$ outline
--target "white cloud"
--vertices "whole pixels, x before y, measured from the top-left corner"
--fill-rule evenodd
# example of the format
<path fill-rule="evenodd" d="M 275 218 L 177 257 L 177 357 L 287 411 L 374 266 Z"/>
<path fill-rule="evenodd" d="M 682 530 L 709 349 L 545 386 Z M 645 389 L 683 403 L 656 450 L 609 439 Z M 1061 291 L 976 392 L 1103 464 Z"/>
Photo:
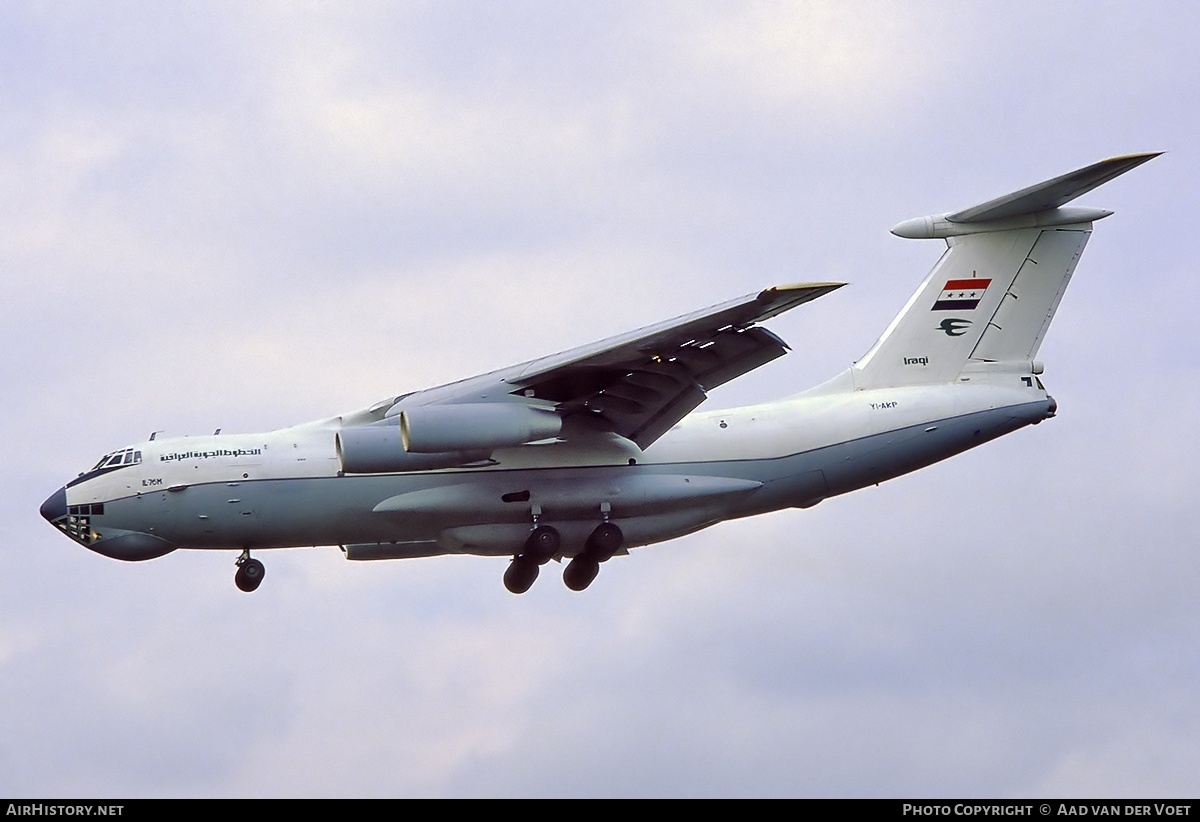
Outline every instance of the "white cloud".
<path fill-rule="evenodd" d="M 781 118 L 820 118 L 822 134 L 864 129 L 887 133 L 912 94 L 956 56 L 944 38 L 932 47 L 941 22 L 910 7 L 884 3 L 791 2 L 782 0 L 726 7 L 715 13 L 701 13 L 680 31 L 680 58 L 699 73 L 701 88 L 716 87 L 733 96 L 743 96 Z"/>

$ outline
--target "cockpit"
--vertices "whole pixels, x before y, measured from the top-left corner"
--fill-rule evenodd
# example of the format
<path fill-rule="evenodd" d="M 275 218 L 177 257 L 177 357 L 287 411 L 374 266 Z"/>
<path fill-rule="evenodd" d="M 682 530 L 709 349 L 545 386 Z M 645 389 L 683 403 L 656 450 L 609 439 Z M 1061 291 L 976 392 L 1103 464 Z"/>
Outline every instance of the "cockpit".
<path fill-rule="evenodd" d="M 45 519 L 78 543 L 105 556 L 130 561 L 137 561 L 157 557 L 176 549 L 175 544 L 152 534 L 123 528 L 113 517 L 113 506 L 120 507 L 123 495 L 137 483 L 137 472 L 126 474 L 123 482 L 119 477 L 114 484 L 101 480 L 95 487 L 69 491 L 72 487 L 142 463 L 144 453 L 137 447 L 127 447 L 105 454 L 95 465 L 49 497 L 38 510 Z"/>
<path fill-rule="evenodd" d="M 107 454 L 91 469 L 92 472 L 97 471 L 103 468 L 110 468 L 139 463 L 141 462 L 141 451 L 131 448 L 127 448 L 122 450 Z"/>
<path fill-rule="evenodd" d="M 102 474 L 121 468 L 142 463 L 142 452 L 131 447 L 112 452 L 102 457 L 93 468 L 81 474 L 66 486 L 69 487 Z"/>

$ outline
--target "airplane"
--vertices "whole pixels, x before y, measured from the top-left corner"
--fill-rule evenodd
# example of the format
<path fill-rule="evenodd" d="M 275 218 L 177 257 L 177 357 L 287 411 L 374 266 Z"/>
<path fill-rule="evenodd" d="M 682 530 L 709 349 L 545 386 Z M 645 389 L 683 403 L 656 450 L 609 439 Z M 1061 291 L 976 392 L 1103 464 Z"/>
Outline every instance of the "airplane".
<path fill-rule="evenodd" d="M 112 451 L 46 499 L 40 514 L 74 541 L 108 558 L 147 561 L 180 549 L 237 550 L 235 585 L 244 592 L 258 589 L 266 570 L 251 550 L 338 545 L 348 560 L 361 561 L 466 554 L 508 558 L 503 583 L 514 594 L 526 593 L 549 561 L 567 562 L 562 579 L 572 591 L 586 590 L 610 558 L 731 520 L 788 508 L 801 508 L 914 471 L 1057 414 L 1057 403 L 1044 386 L 1038 350 L 1096 222 L 1114 212 L 1065 204 L 1162 153 L 1114 157 L 962 210 L 903 221 L 891 230 L 902 238 L 944 240 L 947 249 L 903 309 L 863 357 L 830 380 L 777 402 L 693 414 L 712 390 L 785 354 L 789 346 L 761 323 L 842 287 L 837 281 L 781 285 L 582 347 L 429 389 L 389 397 L 364 409 L 267 433 L 156 438 Z"/>

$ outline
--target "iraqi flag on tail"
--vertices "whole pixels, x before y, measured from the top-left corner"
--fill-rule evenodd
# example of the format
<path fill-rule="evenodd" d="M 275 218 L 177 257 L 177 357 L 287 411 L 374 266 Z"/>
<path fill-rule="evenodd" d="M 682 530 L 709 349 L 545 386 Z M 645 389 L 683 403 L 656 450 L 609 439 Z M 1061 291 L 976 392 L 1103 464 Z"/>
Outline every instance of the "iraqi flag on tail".
<path fill-rule="evenodd" d="M 948 280 L 931 310 L 935 311 L 948 310 L 962 311 L 976 309 L 990 283 L 990 278 L 973 278 Z"/>

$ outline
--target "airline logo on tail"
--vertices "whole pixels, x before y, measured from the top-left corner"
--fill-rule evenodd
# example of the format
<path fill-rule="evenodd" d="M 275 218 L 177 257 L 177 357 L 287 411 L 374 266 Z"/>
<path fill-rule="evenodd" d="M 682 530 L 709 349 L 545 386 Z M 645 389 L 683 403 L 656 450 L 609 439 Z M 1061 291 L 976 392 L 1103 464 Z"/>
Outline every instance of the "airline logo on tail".
<path fill-rule="evenodd" d="M 965 335 L 967 330 L 972 324 L 971 320 L 959 318 L 948 318 L 942 320 L 937 329 L 944 332 L 947 336 L 954 337 Z"/>
<path fill-rule="evenodd" d="M 948 280 L 931 310 L 935 311 L 950 310 L 962 311 L 976 309 L 990 283 L 991 278 L 973 278 Z"/>

